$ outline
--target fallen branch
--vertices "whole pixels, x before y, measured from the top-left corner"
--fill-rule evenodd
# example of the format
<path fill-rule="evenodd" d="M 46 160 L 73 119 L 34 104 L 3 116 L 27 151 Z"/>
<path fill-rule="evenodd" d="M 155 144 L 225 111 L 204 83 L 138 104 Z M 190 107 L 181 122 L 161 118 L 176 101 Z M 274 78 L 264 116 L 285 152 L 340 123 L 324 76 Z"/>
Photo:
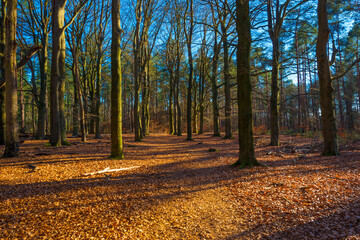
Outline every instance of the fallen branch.
<path fill-rule="evenodd" d="M 82 175 L 84 176 L 89 176 L 99 174 L 113 172 L 115 172 L 127 170 L 138 168 L 141 166 L 134 166 L 132 167 L 125 168 L 115 169 L 110 169 L 109 167 L 104 169 L 104 170 L 94 172 L 90 173 L 86 173 Z"/>

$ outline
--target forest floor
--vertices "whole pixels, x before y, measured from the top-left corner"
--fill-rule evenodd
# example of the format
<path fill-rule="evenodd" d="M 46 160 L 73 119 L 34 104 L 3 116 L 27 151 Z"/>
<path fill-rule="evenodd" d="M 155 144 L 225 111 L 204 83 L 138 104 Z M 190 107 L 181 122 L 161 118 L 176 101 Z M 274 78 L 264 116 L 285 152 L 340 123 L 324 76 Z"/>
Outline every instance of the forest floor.
<path fill-rule="evenodd" d="M 125 160 L 110 160 L 110 135 L 103 135 L 102 139 L 96 140 L 91 136 L 87 143 L 82 143 L 79 138 L 68 138 L 72 145 L 55 148 L 46 146 L 47 141 L 25 140 L 20 147 L 20 157 L 0 160 L 0 239 L 276 239 L 360 239 L 360 141 L 341 143 L 341 156 L 320 156 L 320 140 L 302 137 L 280 136 L 280 147 L 270 147 L 268 135 L 256 136 L 256 155 L 259 161 L 268 166 L 241 169 L 229 166 L 237 160 L 238 148 L 236 140 L 226 140 L 206 134 L 194 136 L 194 141 L 184 141 L 185 136 L 180 137 L 163 134 L 152 134 L 146 137 L 143 142 L 134 142 L 131 134 L 124 134 Z M 140 167 L 112 173 L 110 177 L 103 174 L 84 176 L 84 174 L 99 171 L 107 168 L 114 169 L 139 166 Z M 35 172 L 28 167 L 28 163 L 37 166 Z M 210 153 L 209 148 L 217 149 Z"/>

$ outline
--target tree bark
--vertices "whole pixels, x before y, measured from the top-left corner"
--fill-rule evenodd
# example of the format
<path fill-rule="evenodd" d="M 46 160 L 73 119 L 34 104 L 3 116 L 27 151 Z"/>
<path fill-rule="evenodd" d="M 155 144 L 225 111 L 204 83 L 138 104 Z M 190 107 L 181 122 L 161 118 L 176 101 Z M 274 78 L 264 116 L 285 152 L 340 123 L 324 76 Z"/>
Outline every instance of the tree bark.
<path fill-rule="evenodd" d="M 6 133 L 4 157 L 14 157 L 19 155 L 18 134 L 18 123 L 17 118 L 18 112 L 17 89 L 17 75 L 16 52 L 17 47 L 16 38 L 17 7 L 17 0 L 8 0 L 7 3 L 6 28 L 6 39 L 4 59 L 5 72 L 6 94 L 5 98 L 6 114 Z"/>
<path fill-rule="evenodd" d="M 4 56 L 3 56 L 1 57 L 0 58 L 0 70 L 1 74 L 0 85 L 0 145 L 4 145 L 5 143 L 5 138 L 6 132 L 5 134 L 6 119 L 5 98 L 5 77 Z M 6 37 L 6 24 L 5 26 L 6 18 L 6 9 L 7 1 L 5 0 L 1 0 L 1 9 L 0 30 L 0 52 L 4 55 L 5 51 Z"/>
<path fill-rule="evenodd" d="M 48 72 L 48 37 L 47 26 L 43 26 L 42 46 L 43 46 L 39 53 L 40 78 L 40 91 L 39 95 L 38 118 L 38 122 L 36 138 L 39 139 L 44 139 L 46 134 L 45 135 L 46 121 L 46 114 L 47 110 L 46 101 L 47 90 Z"/>
<path fill-rule="evenodd" d="M 140 32 L 141 16 L 141 12 L 142 0 L 137 0 L 136 9 L 135 8 L 136 20 L 136 25 L 134 39 L 134 76 L 135 80 L 134 87 L 134 123 L 135 137 L 135 141 L 141 141 L 140 123 L 139 104 L 140 81 Z"/>
<path fill-rule="evenodd" d="M 231 83 L 229 71 L 229 52 L 227 36 L 227 29 L 225 25 L 227 14 L 224 14 L 223 19 L 221 22 L 222 38 L 224 54 L 224 79 L 225 87 L 224 85 L 225 95 L 225 134 L 224 138 L 227 139 L 231 139 L 232 137 L 231 113 L 232 109 L 231 108 Z M 222 10 L 226 12 L 228 10 Z"/>
<path fill-rule="evenodd" d="M 238 86 L 237 90 L 238 108 L 238 122 L 239 130 L 238 128 L 239 146 L 239 159 L 234 164 L 243 168 L 247 166 L 256 166 L 260 165 L 255 156 L 253 141 L 253 130 L 252 107 L 252 92 L 250 72 L 250 62 L 251 40 L 251 29 L 249 11 L 249 0 L 236 0 L 236 28 L 238 36 L 237 59 L 237 82 Z"/>
<path fill-rule="evenodd" d="M 319 26 L 317 42 L 316 51 L 320 89 L 321 118 L 322 120 L 322 129 L 324 141 L 324 146 L 323 155 L 339 155 L 338 148 L 336 126 L 335 114 L 334 101 L 333 96 L 334 90 L 332 84 L 329 62 L 327 52 L 327 44 L 329 39 L 329 35 L 330 31 L 328 25 L 327 0 L 318 0 L 318 22 Z"/>
<path fill-rule="evenodd" d="M 186 140 L 192 140 L 192 98 L 193 78 L 193 68 L 192 47 L 192 38 L 194 25 L 193 20 L 193 0 L 190 0 L 190 26 L 188 35 L 185 28 L 185 31 L 187 42 L 188 53 L 189 69 L 188 85 L 187 90 L 187 136 Z"/>
<path fill-rule="evenodd" d="M 65 68 L 65 60 L 64 35 L 64 19 L 66 0 L 53 0 L 53 20 L 52 32 L 53 36 L 52 53 L 51 71 L 50 88 L 50 144 L 54 146 L 61 146 L 62 142 L 62 129 L 63 114 L 61 114 L 61 107 L 62 103 L 59 99 L 63 98 L 61 89 L 64 82 L 64 78 L 63 65 Z"/>
<path fill-rule="evenodd" d="M 121 159 L 124 157 L 123 152 L 122 125 L 122 90 L 121 86 L 122 82 L 121 67 L 121 49 L 120 45 L 121 41 L 121 34 L 122 30 L 120 26 L 120 0 L 112 0 L 112 32 L 111 55 L 111 75 L 112 79 L 111 90 L 111 157 L 114 158 Z"/>
<path fill-rule="evenodd" d="M 220 136 L 219 123 L 219 118 L 220 116 L 218 102 L 218 88 L 217 84 L 218 66 L 220 47 L 220 44 L 218 44 L 217 39 L 217 32 L 215 31 L 214 45 L 213 49 L 214 51 L 214 55 L 212 61 L 212 69 L 211 84 L 212 96 L 213 116 L 213 136 Z M 206 40 L 205 37 L 206 35 L 204 34 L 203 44 L 206 44 Z"/>

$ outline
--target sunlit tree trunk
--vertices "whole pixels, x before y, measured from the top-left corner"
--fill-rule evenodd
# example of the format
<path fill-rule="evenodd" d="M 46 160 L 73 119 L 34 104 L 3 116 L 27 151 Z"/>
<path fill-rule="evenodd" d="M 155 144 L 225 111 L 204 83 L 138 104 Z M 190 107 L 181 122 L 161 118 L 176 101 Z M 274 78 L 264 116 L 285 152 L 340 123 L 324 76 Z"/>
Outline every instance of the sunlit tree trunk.
<path fill-rule="evenodd" d="M 120 26 L 120 0 L 112 0 L 112 32 L 111 55 L 111 76 L 112 80 L 111 89 L 111 157 L 121 159 L 124 157 L 123 152 L 122 127 L 122 91 L 121 86 L 122 82 L 121 67 L 121 50 L 120 46 L 121 40 L 121 34 L 122 30 Z"/>
<path fill-rule="evenodd" d="M 54 146 L 60 146 L 62 143 L 63 120 L 62 105 L 63 101 L 59 100 L 64 97 L 62 95 L 64 83 L 65 53 L 64 42 L 65 44 L 64 25 L 64 19 L 66 0 L 53 0 L 53 21 L 52 32 L 53 36 L 52 53 L 51 73 L 50 86 L 50 144 Z"/>
<path fill-rule="evenodd" d="M 334 91 L 332 84 L 329 62 L 327 52 L 327 44 L 329 39 L 329 35 L 330 31 L 328 25 L 327 0 L 318 0 L 318 24 L 319 26 L 317 42 L 316 51 L 320 89 L 321 118 L 322 120 L 322 129 L 324 141 L 324 146 L 323 155 L 335 155 L 339 154 L 338 149 L 336 126 L 335 112 L 333 95 Z"/>

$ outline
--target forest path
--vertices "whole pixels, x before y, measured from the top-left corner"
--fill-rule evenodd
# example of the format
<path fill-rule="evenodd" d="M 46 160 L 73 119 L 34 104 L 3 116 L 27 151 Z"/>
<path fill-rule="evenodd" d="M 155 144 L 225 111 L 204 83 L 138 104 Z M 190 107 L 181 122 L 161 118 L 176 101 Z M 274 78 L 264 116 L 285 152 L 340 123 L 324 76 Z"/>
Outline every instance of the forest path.
<path fill-rule="evenodd" d="M 357 217 L 360 210 L 360 200 L 358 194 L 360 190 L 359 168 L 360 164 L 360 150 L 358 141 L 343 147 L 341 157 L 319 157 L 318 140 L 286 136 L 281 137 L 282 147 L 268 147 L 269 136 L 256 136 L 256 155 L 261 162 L 267 164 L 269 168 L 259 167 L 241 170 L 229 166 L 237 160 L 238 148 L 236 140 L 226 140 L 206 134 L 194 136 L 194 141 L 185 141 L 185 136 L 178 137 L 165 134 L 152 134 L 146 137 L 143 142 L 134 142 L 131 134 L 124 134 L 125 160 L 112 160 L 108 158 L 110 149 L 110 135 L 105 135 L 100 141 L 91 137 L 87 143 L 81 143 L 79 138 L 69 138 L 72 146 L 54 147 L 45 147 L 46 141 L 26 140 L 21 146 L 21 156 L 10 159 L 0 159 L 0 239 L 52 238 L 57 239 L 252 239 L 262 238 L 299 239 L 304 237 L 320 239 L 339 238 L 355 239 L 360 237 L 360 222 Z M 113 169 L 140 166 L 135 169 L 112 173 L 110 177 L 102 174 L 83 177 L 84 173 L 95 172 L 108 168 Z M 37 166 L 38 170 L 34 171 L 27 168 L 28 163 Z M 209 148 L 217 149 L 209 153 Z"/>

